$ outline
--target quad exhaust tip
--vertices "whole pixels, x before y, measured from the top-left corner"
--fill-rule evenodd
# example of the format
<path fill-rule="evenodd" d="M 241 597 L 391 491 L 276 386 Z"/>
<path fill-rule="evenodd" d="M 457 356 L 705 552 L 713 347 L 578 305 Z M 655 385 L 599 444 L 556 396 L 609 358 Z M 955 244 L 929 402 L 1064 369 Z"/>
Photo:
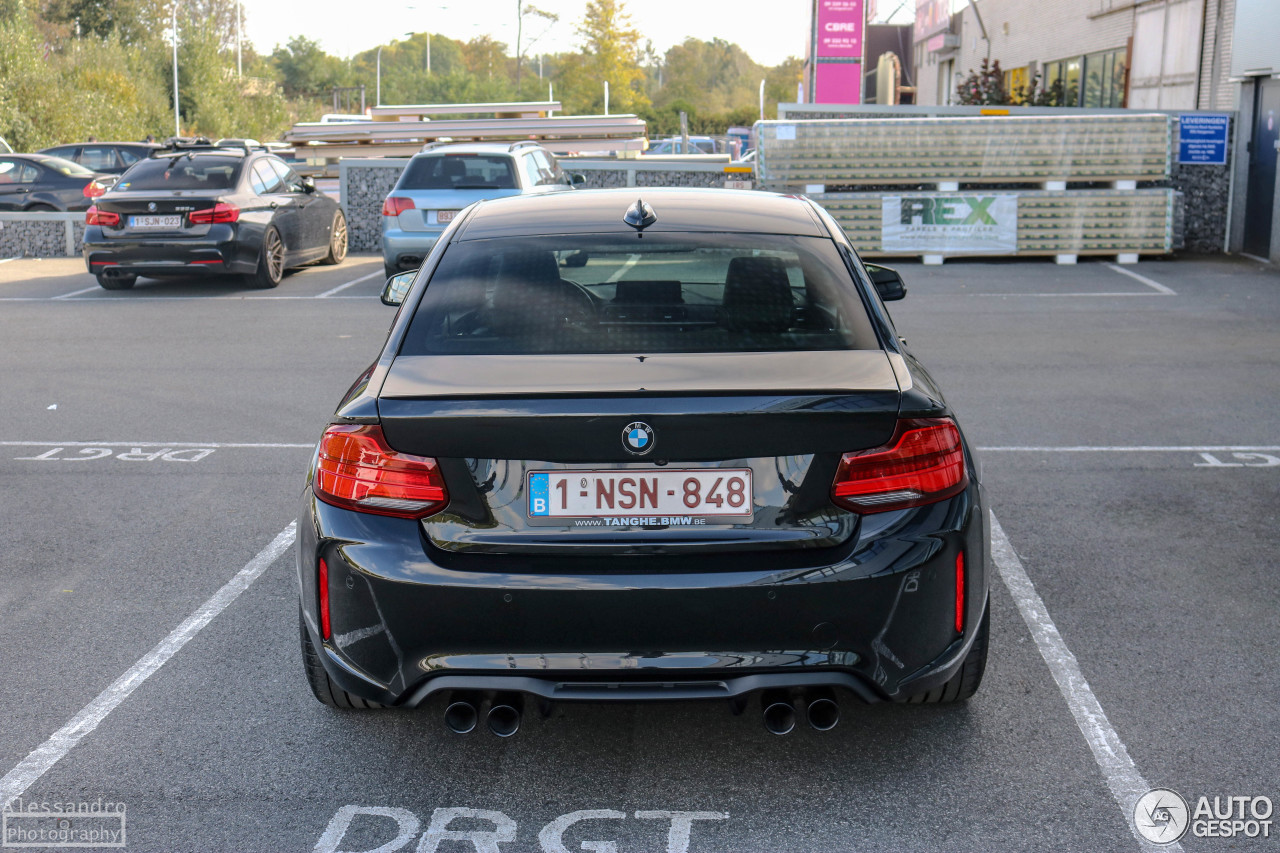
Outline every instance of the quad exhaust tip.
<path fill-rule="evenodd" d="M 479 716 L 478 703 L 473 696 L 462 694 L 454 694 L 445 710 L 444 719 L 446 726 L 453 732 L 457 734 L 468 734 L 476 728 Z"/>
<path fill-rule="evenodd" d="M 762 715 L 765 728 L 771 733 L 779 736 L 788 734 L 795 729 L 795 709 L 790 697 L 785 691 L 767 691 L 761 696 Z"/>
<path fill-rule="evenodd" d="M 840 717 L 840 709 L 833 692 L 828 688 L 824 688 L 810 692 L 806 708 L 806 717 L 810 726 L 817 731 L 828 731 L 834 728 L 838 724 Z"/>

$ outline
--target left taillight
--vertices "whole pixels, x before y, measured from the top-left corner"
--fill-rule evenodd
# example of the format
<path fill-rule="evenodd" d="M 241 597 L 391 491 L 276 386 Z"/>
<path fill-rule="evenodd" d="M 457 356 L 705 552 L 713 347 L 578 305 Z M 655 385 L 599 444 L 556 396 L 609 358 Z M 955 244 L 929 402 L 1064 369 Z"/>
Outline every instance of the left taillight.
<path fill-rule="evenodd" d="M 448 494 L 436 459 L 401 453 L 388 447 L 380 425 L 339 425 L 328 427 L 320 442 L 318 463 L 313 485 L 318 498 L 333 505 L 362 512 L 405 518 L 420 519 L 441 511 L 448 502 Z"/>
<path fill-rule="evenodd" d="M 880 512 L 924 505 L 946 499 L 963 491 L 969 483 L 959 430 L 951 419 L 900 419 L 892 439 L 884 446 L 867 450 L 845 453 L 841 459 L 831 491 L 832 500 L 841 507 L 863 514 Z"/>
<path fill-rule="evenodd" d="M 114 212 L 101 210 L 94 204 L 86 212 L 86 224 L 109 227 L 119 227 L 120 215 Z"/>
<path fill-rule="evenodd" d="M 240 210 L 237 206 L 226 202 L 218 202 L 211 208 L 193 211 L 188 214 L 189 222 L 194 225 L 224 223 L 233 223 L 239 220 Z"/>

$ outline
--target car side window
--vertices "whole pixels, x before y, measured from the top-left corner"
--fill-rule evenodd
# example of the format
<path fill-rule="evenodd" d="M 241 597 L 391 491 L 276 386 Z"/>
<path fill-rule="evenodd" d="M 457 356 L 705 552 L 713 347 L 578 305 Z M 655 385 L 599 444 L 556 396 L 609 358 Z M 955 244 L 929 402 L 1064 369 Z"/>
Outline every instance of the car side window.
<path fill-rule="evenodd" d="M 78 161 L 83 166 L 94 171 L 103 171 L 110 170 L 116 167 L 115 153 L 113 148 L 105 146 L 85 146 Z"/>
<path fill-rule="evenodd" d="M 75 162 L 79 162 L 78 154 L 79 146 L 64 146 L 51 149 L 42 152 L 48 155 L 67 159 Z"/>
<path fill-rule="evenodd" d="M 303 193 L 304 189 L 301 178 L 281 161 L 275 158 L 266 158 L 263 162 L 267 163 L 280 179 L 287 193 Z"/>
<path fill-rule="evenodd" d="M 538 165 L 541 175 L 540 183 L 547 184 L 558 184 L 564 182 L 563 174 L 555 161 L 548 157 L 547 153 L 541 150 L 534 150 L 531 157 Z"/>
<path fill-rule="evenodd" d="M 41 177 L 41 169 L 33 164 L 20 161 L 16 161 L 13 173 L 13 182 L 21 184 L 33 184 L 38 182 Z"/>
<path fill-rule="evenodd" d="M 543 177 L 538 163 L 533 154 L 527 154 L 521 158 L 523 167 L 526 174 L 529 186 L 536 186 L 543 182 Z"/>
<path fill-rule="evenodd" d="M 279 177 L 268 165 L 265 161 L 259 161 L 252 164 L 251 176 L 251 182 L 254 192 L 261 195 L 281 192 L 281 182 Z"/>
<path fill-rule="evenodd" d="M 117 152 L 124 166 L 129 166 L 141 159 L 138 154 L 131 150 L 122 148 L 117 150 Z"/>

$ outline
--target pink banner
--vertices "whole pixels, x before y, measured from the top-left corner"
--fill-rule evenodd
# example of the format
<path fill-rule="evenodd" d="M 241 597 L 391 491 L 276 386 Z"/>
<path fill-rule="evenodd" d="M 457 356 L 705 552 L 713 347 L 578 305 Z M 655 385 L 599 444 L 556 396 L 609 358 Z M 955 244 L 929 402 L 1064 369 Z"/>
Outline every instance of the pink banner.
<path fill-rule="evenodd" d="M 861 104 L 861 64 L 852 62 L 820 62 L 816 63 L 816 80 L 813 102 L 831 104 Z"/>
<path fill-rule="evenodd" d="M 818 0 L 818 20 L 817 57 L 822 58 L 862 58 L 865 19 L 864 0 Z"/>

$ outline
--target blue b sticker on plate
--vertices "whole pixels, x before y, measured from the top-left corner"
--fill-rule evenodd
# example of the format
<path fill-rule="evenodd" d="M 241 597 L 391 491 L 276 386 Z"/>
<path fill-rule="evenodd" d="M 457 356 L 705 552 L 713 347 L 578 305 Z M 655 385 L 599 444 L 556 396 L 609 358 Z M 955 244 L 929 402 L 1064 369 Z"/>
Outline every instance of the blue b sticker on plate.
<path fill-rule="evenodd" d="M 529 476 L 529 515 L 534 516 L 549 516 L 549 493 L 550 485 L 548 473 L 534 473 Z"/>

